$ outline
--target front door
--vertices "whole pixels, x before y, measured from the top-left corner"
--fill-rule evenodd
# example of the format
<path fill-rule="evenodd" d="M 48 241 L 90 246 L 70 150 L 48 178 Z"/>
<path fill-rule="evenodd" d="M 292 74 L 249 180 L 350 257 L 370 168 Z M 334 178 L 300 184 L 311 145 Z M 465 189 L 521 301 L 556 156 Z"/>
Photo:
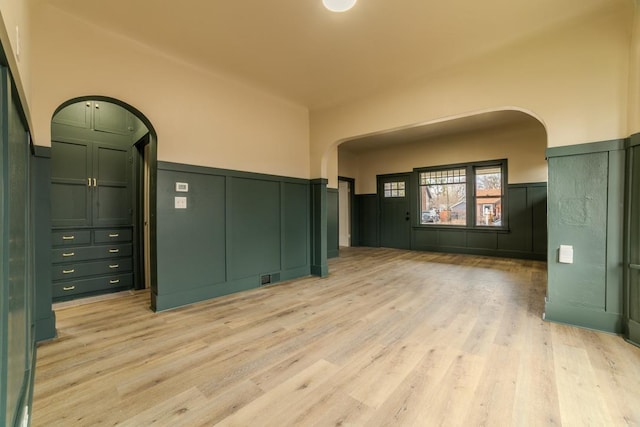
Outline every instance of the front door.
<path fill-rule="evenodd" d="M 629 181 L 628 192 L 629 202 L 627 226 L 628 230 L 627 236 L 629 240 L 627 248 L 626 271 L 626 295 L 625 319 L 626 317 L 628 339 L 636 344 L 640 345 L 640 145 L 636 145 L 629 150 L 630 159 L 629 163 Z"/>
<path fill-rule="evenodd" d="M 411 245 L 411 214 L 409 195 L 410 174 L 394 174 L 392 175 L 384 175 L 378 176 L 378 193 L 380 200 L 380 246 L 385 247 L 403 249 L 410 249 Z"/>

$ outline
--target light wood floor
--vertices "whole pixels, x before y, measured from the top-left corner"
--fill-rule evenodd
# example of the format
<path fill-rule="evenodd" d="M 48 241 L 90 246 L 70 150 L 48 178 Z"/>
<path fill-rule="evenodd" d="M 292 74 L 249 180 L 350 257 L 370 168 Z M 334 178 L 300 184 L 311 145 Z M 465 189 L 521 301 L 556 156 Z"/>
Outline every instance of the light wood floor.
<path fill-rule="evenodd" d="M 546 264 L 537 262 L 380 249 L 344 249 L 339 259 L 330 260 L 331 277 L 304 279 L 229 296 L 158 314 L 150 312 L 148 292 L 56 310 L 59 339 L 39 345 L 32 420 L 34 426 L 156 425 L 167 426 L 209 426 L 214 424 L 243 426 L 378 425 L 605 426 L 640 425 L 640 350 L 619 337 L 541 321 L 546 284 Z"/>

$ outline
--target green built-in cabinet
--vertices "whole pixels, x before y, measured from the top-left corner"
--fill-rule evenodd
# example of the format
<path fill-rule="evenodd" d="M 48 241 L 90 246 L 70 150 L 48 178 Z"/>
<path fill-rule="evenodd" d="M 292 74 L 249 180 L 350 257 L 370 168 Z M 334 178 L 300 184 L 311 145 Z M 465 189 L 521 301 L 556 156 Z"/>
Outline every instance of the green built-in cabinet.
<path fill-rule="evenodd" d="M 103 292 L 111 292 L 133 287 L 133 235 L 132 136 L 136 128 L 132 114 L 120 106 L 106 102 L 82 101 L 70 105 L 60 110 L 52 120 L 51 180 L 52 267 L 53 301 L 61 300 Z"/>
<path fill-rule="evenodd" d="M 71 104 L 58 111 L 52 119 L 53 124 L 67 125 L 76 128 L 87 129 L 114 134 L 127 135 L 133 134 L 139 125 L 137 119 L 132 113 L 118 105 L 105 101 L 83 101 Z"/>

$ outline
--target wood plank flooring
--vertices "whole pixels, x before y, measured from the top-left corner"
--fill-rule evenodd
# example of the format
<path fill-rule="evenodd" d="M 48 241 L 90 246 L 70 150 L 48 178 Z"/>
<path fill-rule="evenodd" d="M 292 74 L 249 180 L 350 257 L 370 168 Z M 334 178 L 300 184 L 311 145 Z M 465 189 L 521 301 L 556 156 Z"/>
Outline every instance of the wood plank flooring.
<path fill-rule="evenodd" d="M 143 291 L 119 298 L 56 309 L 59 338 L 38 346 L 35 392 L 32 419 L 34 426 L 158 425 L 163 426 L 332 426 L 444 425 L 601 426 L 640 425 L 640 350 L 616 336 L 542 321 L 546 281 L 546 264 L 539 262 L 382 249 L 354 248 L 341 251 L 341 258 L 331 260 L 329 278 L 307 278 L 228 296 L 162 313 L 149 311 L 149 294 Z"/>

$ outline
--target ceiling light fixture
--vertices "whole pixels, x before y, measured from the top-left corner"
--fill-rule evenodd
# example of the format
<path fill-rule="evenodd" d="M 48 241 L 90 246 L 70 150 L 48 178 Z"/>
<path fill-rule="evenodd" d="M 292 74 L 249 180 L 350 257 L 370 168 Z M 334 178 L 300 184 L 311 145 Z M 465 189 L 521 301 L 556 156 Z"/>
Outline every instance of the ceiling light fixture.
<path fill-rule="evenodd" d="M 322 0 L 324 6 L 329 10 L 333 12 L 343 12 L 348 10 L 352 8 L 355 4 L 357 0 Z"/>

